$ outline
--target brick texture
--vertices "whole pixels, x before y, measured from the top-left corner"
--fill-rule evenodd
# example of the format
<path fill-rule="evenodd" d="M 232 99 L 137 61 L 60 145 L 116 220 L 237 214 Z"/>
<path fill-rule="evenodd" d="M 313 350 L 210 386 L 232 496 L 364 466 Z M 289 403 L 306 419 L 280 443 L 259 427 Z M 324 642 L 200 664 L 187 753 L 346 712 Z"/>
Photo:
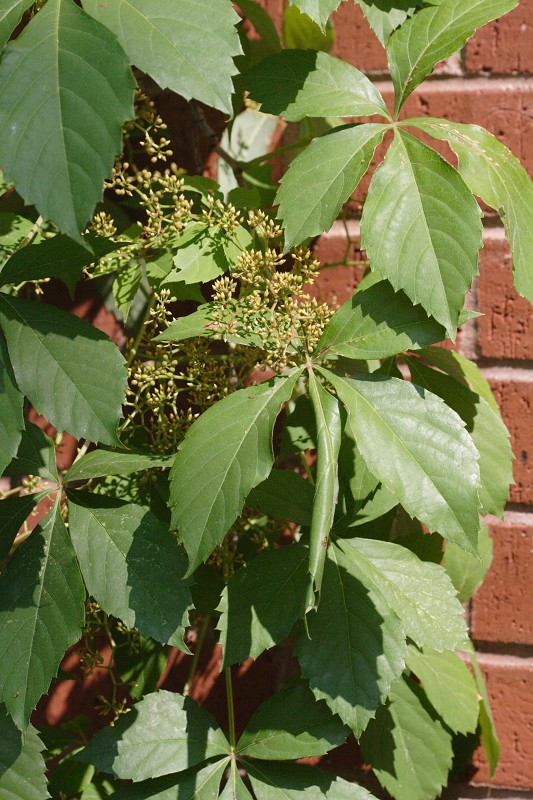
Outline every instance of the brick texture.
<path fill-rule="evenodd" d="M 477 73 L 502 74 L 533 73 L 533 2 L 529 0 L 521 0 L 517 8 L 500 19 L 490 23 L 479 31 L 466 45 L 463 52 L 463 63 L 466 71 Z"/>
<path fill-rule="evenodd" d="M 471 629 L 474 639 L 485 642 L 533 644 L 533 615 L 531 611 L 533 604 L 533 584 L 531 580 L 531 565 L 533 561 L 533 514 L 514 512 L 507 512 L 503 521 L 492 518 L 489 528 L 493 539 L 494 553 L 492 565 L 482 586 L 473 599 L 471 611 Z"/>

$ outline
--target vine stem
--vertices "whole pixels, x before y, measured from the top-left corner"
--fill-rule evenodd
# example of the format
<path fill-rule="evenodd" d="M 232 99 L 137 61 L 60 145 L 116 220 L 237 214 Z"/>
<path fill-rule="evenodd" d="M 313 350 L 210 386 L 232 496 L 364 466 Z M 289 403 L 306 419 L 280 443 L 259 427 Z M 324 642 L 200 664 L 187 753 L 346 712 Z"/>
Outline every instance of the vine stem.
<path fill-rule="evenodd" d="M 234 703 L 232 682 L 231 667 L 226 667 L 224 671 L 225 673 L 226 692 L 229 724 L 229 738 L 232 751 L 234 752 L 236 748 L 236 737 L 235 724 Z"/>
<path fill-rule="evenodd" d="M 201 625 L 198 631 L 198 635 L 196 645 L 187 679 L 183 691 L 184 697 L 189 695 L 192 683 L 198 664 L 200 655 L 202 650 L 210 620 L 210 616 L 206 615 L 203 620 Z"/>

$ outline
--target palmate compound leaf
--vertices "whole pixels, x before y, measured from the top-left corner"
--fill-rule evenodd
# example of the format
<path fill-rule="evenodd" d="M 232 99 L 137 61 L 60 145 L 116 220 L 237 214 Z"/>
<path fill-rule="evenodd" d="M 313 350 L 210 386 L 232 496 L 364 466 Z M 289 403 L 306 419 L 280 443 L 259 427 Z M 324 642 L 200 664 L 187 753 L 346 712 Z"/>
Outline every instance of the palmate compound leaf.
<path fill-rule="evenodd" d="M 478 462 L 479 455 L 461 419 L 437 396 L 405 381 L 389 377 L 362 374 L 354 378 L 343 378 L 321 367 L 321 371 L 332 384 L 348 412 L 348 426 L 369 470 L 394 494 L 410 516 L 418 518 L 431 531 L 437 531 L 467 551 L 477 554 L 477 535 L 479 527 L 479 498 L 480 474 Z"/>
<path fill-rule="evenodd" d="M 409 350 L 417 350 L 446 338 L 446 330 L 437 322 L 428 316 L 420 305 L 414 305 L 402 290 L 395 292 L 389 281 L 381 280 L 365 289 L 358 291 L 336 312 L 327 325 L 317 345 L 315 352 L 321 358 L 334 354 L 353 359 L 382 359 Z"/>
<path fill-rule="evenodd" d="M 61 517 L 58 498 L 50 512 L 13 555 L 0 579 L 0 698 L 20 730 L 27 726 L 31 712 L 55 675 L 66 649 L 78 640 L 84 622 L 85 610 L 84 605 L 85 591 L 73 547 Z"/>
<path fill-rule="evenodd" d="M 492 514 L 502 518 L 509 495 L 509 487 L 513 482 L 513 455 L 510 444 L 510 435 L 498 411 L 493 410 L 485 398 L 465 387 L 452 377 L 430 368 L 413 358 L 406 358 L 406 362 L 409 367 L 413 383 L 426 389 L 437 395 L 463 419 L 479 454 L 479 461 L 481 485 L 479 491 L 482 515 Z"/>
<path fill-rule="evenodd" d="M 361 584 L 349 550 L 330 543 L 324 572 L 321 601 L 316 612 L 311 612 L 307 617 L 308 632 L 301 625 L 296 642 L 296 651 L 302 672 L 316 697 L 325 701 L 333 713 L 337 714 L 351 729 L 359 737 L 403 670 L 406 653 L 405 633 L 398 618 L 378 591 Z"/>
<path fill-rule="evenodd" d="M 267 57 L 245 74 L 245 87 L 250 93 L 251 98 L 261 103 L 262 112 L 281 116 L 288 121 L 297 122 L 306 117 L 331 117 L 377 115 L 389 119 L 389 113 L 380 93 L 364 74 L 350 65 L 324 52 L 291 49 Z"/>
<path fill-rule="evenodd" d="M 401 131 L 396 134 L 383 163 L 376 172 L 371 182 L 361 221 L 361 244 L 367 252 L 372 269 L 378 270 L 397 290 L 403 290 L 414 304 L 420 303 L 426 311 L 444 326 L 450 337 L 454 338 L 467 291 L 478 270 L 478 252 L 482 245 L 481 212 L 473 196 L 456 170 L 434 151 L 412 136 Z"/>
<path fill-rule="evenodd" d="M 299 9 L 300 12 L 304 13 L 317 23 L 323 31 L 325 30 L 326 24 L 330 16 L 338 7 L 343 0 L 290 0 L 291 5 Z"/>
<path fill-rule="evenodd" d="M 278 217 L 282 220 L 285 232 L 285 248 L 289 249 L 307 239 L 329 230 L 337 217 L 342 205 L 351 195 L 370 165 L 375 149 L 380 144 L 387 129 L 387 125 L 372 123 L 342 126 L 314 139 L 292 162 L 282 179 L 276 198 L 279 208 Z"/>
<path fill-rule="evenodd" d="M 24 398 L 17 385 L 11 364 L 5 338 L 0 329 L 0 476 L 16 454 L 19 446 L 24 428 L 24 421 L 23 410 Z"/>
<path fill-rule="evenodd" d="M 465 734 L 475 732 L 478 724 L 479 708 L 476 683 L 471 673 L 464 662 L 456 653 L 449 651 L 439 653 L 426 647 L 420 650 L 410 645 L 407 666 L 417 676 L 430 703 L 441 718 L 454 732 Z"/>
<path fill-rule="evenodd" d="M 78 760 L 94 764 L 101 771 L 112 772 L 119 778 L 141 781 L 183 771 L 213 757 L 222 758 L 230 754 L 230 746 L 224 734 L 211 715 L 191 698 L 172 692 L 161 690 L 146 696 L 112 728 L 106 727 L 94 737 L 88 747 L 77 756 Z"/>
<path fill-rule="evenodd" d="M 464 646 L 468 637 L 462 606 L 457 598 L 454 587 L 444 568 L 435 563 L 423 562 L 412 552 L 402 545 L 391 542 L 360 538 L 338 541 L 338 547 L 352 559 L 354 573 L 365 586 L 376 588 L 399 618 L 407 635 L 419 645 L 427 645 L 438 651 L 451 650 Z"/>
<path fill-rule="evenodd" d="M 517 5 L 518 0 L 446 0 L 440 0 L 433 4 L 427 4 L 401 26 L 390 38 L 387 45 L 387 53 L 396 95 L 395 109 L 397 113 L 407 97 L 432 71 L 436 63 L 450 56 L 463 47 L 467 40 L 480 27 L 506 13 Z"/>
<path fill-rule="evenodd" d="M 114 800 L 217 800 L 222 776 L 228 765 L 230 759 L 223 759 L 214 761 L 199 769 L 190 769 L 176 775 L 167 775 L 158 778 L 145 780 L 132 784 L 124 784 L 118 787 L 116 792 L 112 796 Z M 235 762 L 231 761 L 233 771 Z M 238 800 L 246 800 L 240 796 Z"/>
<path fill-rule="evenodd" d="M 375 800 L 374 796 L 361 786 L 332 775 L 314 767 L 303 764 L 272 762 L 262 762 L 254 761 L 246 764 L 247 771 L 257 800 Z"/>
<path fill-rule="evenodd" d="M 263 703 L 251 717 L 237 744 L 237 752 L 240 756 L 276 760 L 289 760 L 324 754 L 344 743 L 350 732 L 338 717 L 334 716 L 323 701 L 317 701 L 305 682 L 301 680 L 283 689 Z"/>
<path fill-rule="evenodd" d="M 299 544 L 292 544 L 281 548 L 267 551 L 254 558 L 239 570 L 224 589 L 218 609 L 221 615 L 217 625 L 223 650 L 223 667 L 252 658 L 256 658 L 265 650 L 273 646 L 289 635 L 294 624 L 304 614 L 304 604 L 308 579 L 308 550 Z"/>
<path fill-rule="evenodd" d="M 295 369 L 283 376 L 265 383 L 236 391 L 204 412 L 188 431 L 177 455 L 170 476 L 170 506 L 172 510 L 172 524 L 177 530 L 189 557 L 188 575 L 206 559 L 223 538 L 243 508 L 246 497 L 252 489 L 268 477 L 274 460 L 272 444 L 273 426 L 283 404 L 289 400 L 296 382 L 303 370 Z"/>
<path fill-rule="evenodd" d="M 360 742 L 363 758 L 370 764 L 383 787 L 397 800 L 434 800 L 447 782 L 449 771 L 452 765 L 453 753 L 450 734 L 426 705 L 422 690 L 412 681 L 403 677 L 392 686 L 387 704 L 378 709 L 375 719 L 371 721 Z"/>
<path fill-rule="evenodd" d="M 0 795 L 3 800 L 47 800 L 50 796 L 47 790 L 46 769 L 44 758 L 41 754 L 44 747 L 35 728 L 30 724 L 23 737 L 3 707 L 0 705 Z"/>
<path fill-rule="evenodd" d="M 446 141 L 459 158 L 458 170 L 469 189 L 486 203 L 497 210 L 504 224 L 513 255 L 514 282 L 517 292 L 533 302 L 533 268 L 532 264 L 533 240 L 533 227 L 530 222 L 533 217 L 533 183 L 527 172 L 516 157 L 493 135 L 479 126 L 462 124 L 429 118 L 409 120 L 409 124 L 423 130 L 434 138 Z"/>
<path fill-rule="evenodd" d="M 184 642 L 185 627 L 188 623 L 188 609 L 193 606 L 188 583 L 182 580 L 186 567 L 186 557 L 166 526 L 149 511 L 138 505 L 111 500 L 102 496 L 79 491 L 69 490 L 70 531 L 87 589 L 106 613 L 116 616 L 127 625 L 162 643 L 168 643 L 185 652 L 189 652 Z"/>
<path fill-rule="evenodd" d="M 178 0 L 113 0 L 107 3 L 96 0 L 83 0 L 83 7 L 117 36 L 131 62 L 155 80 L 163 89 L 168 88 L 189 100 L 194 98 L 223 112 L 231 113 L 232 76 L 238 72 L 232 59 L 242 53 L 236 25 L 240 19 L 229 0 Z"/>
<path fill-rule="evenodd" d="M 323 574 L 330 534 L 333 524 L 339 488 L 338 471 L 338 462 L 341 443 L 342 429 L 339 402 L 318 380 L 314 372 L 309 369 L 309 392 L 314 411 L 317 435 L 317 455 L 315 475 L 315 490 L 311 523 L 309 547 L 309 572 L 310 578 L 306 601 L 306 612 L 317 607 L 320 596 Z"/>
<path fill-rule="evenodd" d="M 5 336 L 18 387 L 28 398 L 36 410 L 60 431 L 67 431 L 77 438 L 83 438 L 108 444 L 118 444 L 116 427 L 122 413 L 122 404 L 126 387 L 126 374 L 124 359 L 116 345 L 92 325 L 68 313 L 44 303 L 32 302 L 0 294 L 0 322 Z"/>
<path fill-rule="evenodd" d="M 41 215 L 55 223 L 62 232 L 81 242 L 80 233 L 92 215 L 96 204 L 102 197 L 104 180 L 111 174 L 115 157 L 121 150 L 121 125 L 133 116 L 133 94 L 135 83 L 124 52 L 112 33 L 85 13 L 71 0 L 50 0 L 33 18 L 18 38 L 7 45 L 0 66 L 0 163 L 7 180 L 14 183 L 27 205 L 35 205 Z"/>

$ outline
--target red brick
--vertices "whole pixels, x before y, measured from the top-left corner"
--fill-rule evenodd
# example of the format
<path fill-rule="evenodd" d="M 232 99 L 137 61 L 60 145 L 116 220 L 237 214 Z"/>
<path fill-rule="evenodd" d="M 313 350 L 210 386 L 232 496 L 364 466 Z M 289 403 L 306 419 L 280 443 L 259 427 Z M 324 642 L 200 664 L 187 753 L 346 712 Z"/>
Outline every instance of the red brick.
<path fill-rule="evenodd" d="M 512 264 L 511 253 L 502 228 L 486 230 L 484 236 L 484 247 L 481 253 L 480 276 L 478 284 L 478 310 L 485 315 L 477 320 L 479 356 L 486 358 L 511 359 L 531 359 L 533 352 L 533 317 L 530 303 L 518 295 L 513 288 Z"/>
<path fill-rule="evenodd" d="M 533 73 L 533 0 L 521 0 L 517 8 L 503 17 L 481 28 L 476 34 L 466 45 L 463 52 L 463 64 L 466 70 L 473 72 L 483 72 L 497 74 Z"/>
<path fill-rule="evenodd" d="M 257 0 L 260 5 L 264 7 L 271 17 L 279 31 L 281 31 L 284 2 L 284 0 Z"/>
<path fill-rule="evenodd" d="M 533 429 L 532 420 L 533 398 L 533 370 L 506 368 L 508 367 L 496 367 L 482 370 L 490 383 L 501 409 L 503 418 L 511 434 L 511 444 L 515 455 L 514 470 L 515 486 L 511 487 L 511 502 L 520 503 L 533 503 Z"/>
<path fill-rule="evenodd" d="M 533 788 L 533 761 L 531 754 L 533 747 L 533 659 L 489 654 L 477 654 L 486 680 L 496 725 L 501 744 L 501 755 L 494 779 L 494 786 L 529 789 Z M 474 783 L 490 783 L 490 775 L 482 752 L 478 751 L 473 762 L 477 768 Z"/>
<path fill-rule="evenodd" d="M 332 20 L 336 34 L 335 43 L 332 54 L 337 57 L 341 58 L 356 67 L 367 72 L 384 71 L 388 68 L 385 50 L 369 26 L 359 6 L 350 1 L 342 2 L 337 12 L 332 15 Z"/>
<path fill-rule="evenodd" d="M 337 305 L 341 305 L 351 296 L 362 277 L 366 268 L 365 263 L 355 266 L 346 266 L 342 265 L 328 266 L 345 260 L 347 241 L 346 232 L 342 222 L 336 221 L 329 232 L 323 235 L 318 239 L 314 249 L 314 254 L 323 266 L 315 286 L 310 288 L 310 293 L 321 301 L 325 301 Z M 349 220 L 347 224 L 352 243 L 348 256 L 348 261 L 359 261 L 363 259 L 359 246 L 359 239 L 360 235 L 359 222 L 355 220 Z"/>
<path fill-rule="evenodd" d="M 531 609 L 533 602 L 533 584 L 531 580 L 531 565 L 533 561 L 533 514 L 507 512 L 503 522 L 492 518 L 489 526 L 493 538 L 494 550 L 493 562 L 484 582 L 472 601 L 471 624 L 471 632 L 474 639 L 481 641 L 533 644 L 533 616 Z"/>

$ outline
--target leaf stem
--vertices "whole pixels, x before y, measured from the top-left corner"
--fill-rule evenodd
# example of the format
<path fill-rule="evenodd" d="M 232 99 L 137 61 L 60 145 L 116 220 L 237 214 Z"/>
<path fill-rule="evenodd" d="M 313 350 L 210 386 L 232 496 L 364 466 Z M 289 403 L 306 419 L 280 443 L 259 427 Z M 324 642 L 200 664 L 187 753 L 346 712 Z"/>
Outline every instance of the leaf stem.
<path fill-rule="evenodd" d="M 225 675 L 226 691 L 229 725 L 229 733 L 230 743 L 232 751 L 235 751 L 236 747 L 235 717 L 234 712 L 234 704 L 232 682 L 231 671 L 231 667 L 226 667 L 224 671 Z"/>
<path fill-rule="evenodd" d="M 210 620 L 210 616 L 206 614 L 199 628 L 198 633 L 195 650 L 193 656 L 188 676 L 183 691 L 184 697 L 189 695 L 192 683 L 198 664 L 200 655 L 202 650 Z"/>

